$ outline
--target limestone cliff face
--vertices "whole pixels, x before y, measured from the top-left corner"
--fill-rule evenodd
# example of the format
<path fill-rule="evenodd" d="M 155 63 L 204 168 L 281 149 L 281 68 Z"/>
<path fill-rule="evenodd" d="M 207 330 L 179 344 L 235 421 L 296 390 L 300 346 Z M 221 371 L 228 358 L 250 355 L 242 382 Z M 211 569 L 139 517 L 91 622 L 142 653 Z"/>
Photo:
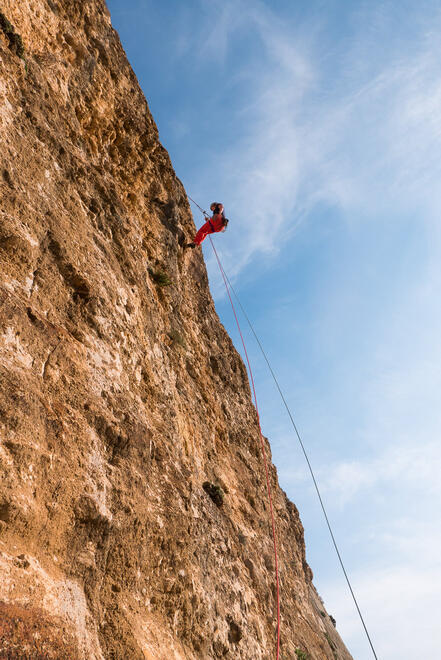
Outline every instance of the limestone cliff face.
<path fill-rule="evenodd" d="M 194 226 L 185 192 L 158 138 L 157 130 L 102 0 L 3 0 L 0 11 L 0 658 L 164 659 L 227 658 L 275 658 L 274 567 L 258 429 L 245 367 L 216 315 L 201 254 L 182 250 L 179 244 L 193 234 Z M 315 659 L 350 658 L 314 589 L 305 557 L 303 530 L 297 510 L 278 486 L 276 471 L 271 467 L 279 543 L 282 611 L 281 659 L 296 658 L 296 648 Z M 203 488 L 204 481 L 221 487 L 225 497 L 218 507 Z"/>

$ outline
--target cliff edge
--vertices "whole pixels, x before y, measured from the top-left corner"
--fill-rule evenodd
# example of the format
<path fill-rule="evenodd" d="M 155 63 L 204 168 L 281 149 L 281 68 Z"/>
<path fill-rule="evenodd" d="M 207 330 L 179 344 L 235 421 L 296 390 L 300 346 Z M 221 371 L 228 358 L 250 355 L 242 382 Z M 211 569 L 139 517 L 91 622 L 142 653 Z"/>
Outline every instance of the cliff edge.
<path fill-rule="evenodd" d="M 158 131 L 102 0 L 2 0 L 0 18 L 0 658 L 157 659 L 236 658 L 253 660 L 275 658 L 275 605 L 273 556 L 257 419 L 244 366 L 215 312 L 202 255 L 179 247 L 195 230 L 186 195 L 158 138 Z M 281 658 L 351 660 L 314 588 L 305 556 L 303 530 L 297 510 L 278 486 L 276 470 L 270 467 L 279 545 L 281 590 Z"/>

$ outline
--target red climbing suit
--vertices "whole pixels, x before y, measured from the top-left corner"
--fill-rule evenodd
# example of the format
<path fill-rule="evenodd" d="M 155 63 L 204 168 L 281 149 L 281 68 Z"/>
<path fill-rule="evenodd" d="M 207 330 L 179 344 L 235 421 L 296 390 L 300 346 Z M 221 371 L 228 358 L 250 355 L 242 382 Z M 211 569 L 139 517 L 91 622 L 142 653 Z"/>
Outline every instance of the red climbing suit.
<path fill-rule="evenodd" d="M 207 235 L 212 233 L 216 233 L 225 230 L 225 225 L 224 208 L 222 204 L 213 203 L 211 206 L 217 206 L 217 210 L 219 210 L 219 213 L 214 214 L 198 231 L 196 235 L 193 239 L 193 243 L 200 245 Z"/>

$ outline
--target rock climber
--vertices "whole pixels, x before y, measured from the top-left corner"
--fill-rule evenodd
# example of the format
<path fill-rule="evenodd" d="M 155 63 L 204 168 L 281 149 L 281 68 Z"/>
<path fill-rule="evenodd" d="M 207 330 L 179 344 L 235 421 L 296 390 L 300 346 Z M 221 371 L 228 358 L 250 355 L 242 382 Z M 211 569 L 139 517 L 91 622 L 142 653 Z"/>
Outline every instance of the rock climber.
<path fill-rule="evenodd" d="M 204 225 L 199 229 L 192 242 L 185 245 L 184 248 L 194 248 L 201 245 L 202 242 L 208 234 L 225 231 L 229 221 L 225 216 L 223 203 L 214 202 L 209 206 L 213 214 L 211 218 L 208 218 Z"/>

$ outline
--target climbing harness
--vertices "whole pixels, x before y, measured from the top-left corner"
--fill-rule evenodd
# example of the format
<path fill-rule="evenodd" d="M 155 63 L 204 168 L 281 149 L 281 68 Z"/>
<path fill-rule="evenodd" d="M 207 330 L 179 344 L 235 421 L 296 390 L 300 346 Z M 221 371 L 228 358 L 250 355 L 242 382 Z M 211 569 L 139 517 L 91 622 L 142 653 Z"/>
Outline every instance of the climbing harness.
<path fill-rule="evenodd" d="M 208 222 L 212 231 L 212 233 L 216 233 L 215 227 L 211 221 L 211 216 L 198 204 L 188 195 L 188 197 L 199 209 L 203 214 Z M 228 219 L 224 217 L 224 225 L 223 229 L 220 230 L 222 233 L 226 231 L 229 221 Z"/>
<path fill-rule="evenodd" d="M 212 243 L 216 256 L 234 312 L 234 306 L 232 302 L 229 290 L 232 291 L 238 303 L 254 337 L 265 360 L 289 416 L 308 466 L 319 500 L 332 541 L 335 550 L 341 567 L 348 586 L 375 660 L 378 660 L 376 653 L 350 581 L 346 570 L 338 547 L 332 529 L 310 461 L 296 424 L 281 388 L 267 356 L 251 322 L 244 308 L 221 263 L 213 244 Z M 241 332 L 242 343 L 246 352 L 244 343 Z M 236 317 L 236 322 L 239 328 L 239 325 Z"/>
<path fill-rule="evenodd" d="M 226 276 L 213 242 L 211 236 L 209 236 L 210 241 L 220 269 L 231 305 L 242 343 L 249 371 L 257 417 L 261 443 L 261 447 L 265 470 L 267 490 L 270 512 L 273 542 L 275 565 L 276 595 L 277 615 L 277 634 L 276 659 L 279 660 L 280 650 L 280 596 L 279 581 L 278 558 L 276 529 L 271 490 L 268 466 L 263 435 L 261 427 L 256 393 L 253 375 L 244 339 L 227 282 Z"/>

